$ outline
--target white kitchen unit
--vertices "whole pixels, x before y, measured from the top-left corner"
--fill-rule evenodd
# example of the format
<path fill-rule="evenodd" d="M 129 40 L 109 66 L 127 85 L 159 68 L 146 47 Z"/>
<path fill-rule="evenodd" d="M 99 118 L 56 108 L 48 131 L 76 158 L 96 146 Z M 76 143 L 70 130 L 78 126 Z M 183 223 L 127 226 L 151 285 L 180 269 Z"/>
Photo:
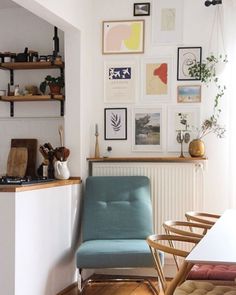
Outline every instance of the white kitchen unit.
<path fill-rule="evenodd" d="M 75 281 L 75 276 L 76 270 L 74 258 L 78 239 L 78 216 L 80 201 L 80 182 L 79 177 L 67 180 L 55 181 L 48 183 L 33 185 L 16 186 L 8 185 L 0 185 L 0 231 L 1 235 L 0 268 L 0 286 L 1 294 L 14 295 L 54 295 Z"/>

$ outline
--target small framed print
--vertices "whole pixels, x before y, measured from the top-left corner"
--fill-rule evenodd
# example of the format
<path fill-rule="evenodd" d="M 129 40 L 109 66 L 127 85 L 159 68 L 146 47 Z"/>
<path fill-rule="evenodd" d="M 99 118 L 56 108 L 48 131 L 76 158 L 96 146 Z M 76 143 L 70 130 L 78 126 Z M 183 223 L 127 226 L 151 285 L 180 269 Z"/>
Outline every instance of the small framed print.
<path fill-rule="evenodd" d="M 202 48 L 200 47 L 180 47 L 178 48 L 177 61 L 177 80 L 200 80 L 200 76 L 199 78 L 195 77 L 191 77 L 189 73 L 189 68 L 195 64 L 196 63 L 201 63 L 202 61 Z"/>
<path fill-rule="evenodd" d="M 104 111 L 104 139 L 107 140 L 127 140 L 127 108 L 105 108 Z"/>
<path fill-rule="evenodd" d="M 177 99 L 178 103 L 200 103 L 201 101 L 201 85 L 179 85 L 177 88 Z"/>
<path fill-rule="evenodd" d="M 187 132 L 189 135 L 189 141 L 193 140 L 196 136 L 196 131 L 199 126 L 200 115 L 200 111 L 199 107 L 195 107 L 183 105 L 179 105 L 177 106 L 169 106 L 168 111 L 168 143 L 167 149 L 168 147 L 168 152 L 179 152 L 180 150 L 180 145 L 177 140 L 177 136 L 179 131 L 182 131 L 183 133 Z M 183 147 L 183 151 L 186 152 L 188 151 L 188 144 L 184 144 Z"/>
<path fill-rule="evenodd" d="M 104 54 L 117 54 L 140 53 L 144 53 L 144 20 L 127 20 L 125 21 L 103 21 L 103 25 L 102 52 Z"/>
<path fill-rule="evenodd" d="M 134 3 L 133 14 L 135 16 L 149 16 L 150 14 L 150 3 L 146 2 L 148 3 Z"/>
<path fill-rule="evenodd" d="M 144 108 L 146 109 L 134 109 L 133 113 L 132 124 L 132 146 L 133 151 L 143 151 L 158 152 L 162 151 L 163 145 L 163 125 L 162 108 L 158 108 L 154 109 Z"/>

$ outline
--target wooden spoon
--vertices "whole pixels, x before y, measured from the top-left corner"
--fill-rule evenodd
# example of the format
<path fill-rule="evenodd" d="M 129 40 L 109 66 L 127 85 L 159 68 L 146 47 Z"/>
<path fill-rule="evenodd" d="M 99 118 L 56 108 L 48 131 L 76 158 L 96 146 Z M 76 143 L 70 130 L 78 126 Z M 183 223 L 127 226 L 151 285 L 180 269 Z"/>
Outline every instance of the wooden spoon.
<path fill-rule="evenodd" d="M 58 129 L 59 134 L 60 138 L 60 146 L 63 147 L 64 146 L 63 137 L 63 126 L 60 125 Z"/>

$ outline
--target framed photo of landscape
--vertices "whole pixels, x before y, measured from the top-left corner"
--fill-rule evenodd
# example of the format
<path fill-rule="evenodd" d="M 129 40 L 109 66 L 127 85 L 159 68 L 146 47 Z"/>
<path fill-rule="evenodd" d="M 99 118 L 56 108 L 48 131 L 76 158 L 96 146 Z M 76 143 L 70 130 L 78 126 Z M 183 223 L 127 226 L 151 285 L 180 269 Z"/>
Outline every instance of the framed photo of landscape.
<path fill-rule="evenodd" d="M 163 114 L 161 106 L 160 108 L 147 108 L 143 109 L 141 108 L 137 108 L 133 110 L 132 125 L 132 151 L 143 151 L 158 152 L 162 151 L 163 145 Z"/>
<path fill-rule="evenodd" d="M 126 140 L 127 138 L 127 108 L 105 108 L 104 111 L 104 139 L 107 140 Z"/>
<path fill-rule="evenodd" d="M 177 80 L 200 80 L 200 77 L 191 77 L 189 73 L 189 68 L 195 64 L 196 63 L 201 63 L 202 61 L 202 47 L 180 47 L 178 48 L 177 57 Z"/>
<path fill-rule="evenodd" d="M 177 88 L 177 102 L 180 103 L 200 103 L 201 101 L 201 85 L 179 85 Z"/>
<path fill-rule="evenodd" d="M 149 16 L 150 14 L 150 2 L 146 2 L 144 3 L 134 3 L 133 15 L 136 16 Z"/>
<path fill-rule="evenodd" d="M 116 21 L 103 21 L 102 54 L 117 54 L 140 53 L 144 53 L 144 20 L 120 20 Z"/>

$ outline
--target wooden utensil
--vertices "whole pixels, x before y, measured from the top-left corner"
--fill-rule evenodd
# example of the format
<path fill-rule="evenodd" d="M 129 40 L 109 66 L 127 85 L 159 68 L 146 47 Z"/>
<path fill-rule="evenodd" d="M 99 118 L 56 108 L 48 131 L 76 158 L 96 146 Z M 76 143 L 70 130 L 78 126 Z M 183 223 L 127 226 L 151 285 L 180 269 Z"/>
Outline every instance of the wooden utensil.
<path fill-rule="evenodd" d="M 7 176 L 14 177 L 24 177 L 26 172 L 28 157 L 28 151 L 26 147 L 12 147 L 10 150 L 8 157 L 7 166 Z"/>
<path fill-rule="evenodd" d="M 30 139 L 26 138 L 15 138 L 11 140 L 11 147 L 23 147 L 27 148 L 28 152 L 28 158 L 26 171 L 26 175 L 28 176 L 35 177 L 36 175 L 36 168 L 37 148 L 38 143 L 37 139 L 31 138 Z"/>
<path fill-rule="evenodd" d="M 59 134 L 60 138 L 60 146 L 63 147 L 64 146 L 63 135 L 63 126 L 60 125 L 58 129 Z"/>

